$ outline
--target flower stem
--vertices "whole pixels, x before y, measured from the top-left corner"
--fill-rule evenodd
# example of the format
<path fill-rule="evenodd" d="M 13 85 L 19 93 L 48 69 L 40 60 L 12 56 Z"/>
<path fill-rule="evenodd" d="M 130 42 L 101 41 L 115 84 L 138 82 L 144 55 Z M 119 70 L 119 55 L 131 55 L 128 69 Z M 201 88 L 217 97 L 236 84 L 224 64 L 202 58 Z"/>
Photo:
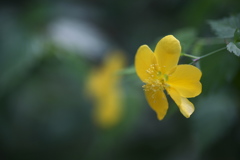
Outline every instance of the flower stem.
<path fill-rule="evenodd" d="M 226 49 L 226 47 L 222 47 L 224 48 L 221 48 L 217 50 L 211 52 L 200 57 L 198 58 L 201 59 L 211 55 L 224 50 Z"/>
<path fill-rule="evenodd" d="M 131 66 L 129 67 L 124 69 L 117 72 L 118 75 L 128 75 L 136 73 L 135 68 L 135 66 Z"/>
<path fill-rule="evenodd" d="M 222 47 L 224 48 L 221 48 L 211 52 L 199 57 L 197 56 L 190 55 L 185 53 L 181 53 L 181 56 L 185 56 L 188 57 L 193 58 L 193 61 L 189 64 L 191 64 L 195 63 L 203 58 L 207 57 L 213 54 L 217 53 L 226 49 L 226 47 Z"/>
<path fill-rule="evenodd" d="M 191 54 L 181 53 L 181 56 L 183 56 L 195 59 L 197 59 L 201 57 L 190 55 Z"/>

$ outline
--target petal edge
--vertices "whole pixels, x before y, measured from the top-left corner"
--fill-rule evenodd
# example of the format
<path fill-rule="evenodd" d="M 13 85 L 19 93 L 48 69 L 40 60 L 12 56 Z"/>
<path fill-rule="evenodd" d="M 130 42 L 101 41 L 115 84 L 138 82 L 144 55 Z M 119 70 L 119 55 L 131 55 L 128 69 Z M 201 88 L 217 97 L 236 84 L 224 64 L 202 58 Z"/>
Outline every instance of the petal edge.
<path fill-rule="evenodd" d="M 183 97 L 190 98 L 198 96 L 202 91 L 202 86 L 199 80 L 201 80 L 200 79 L 202 75 L 201 71 L 196 67 L 191 65 L 179 65 L 175 68 L 177 69 L 168 77 L 168 81 L 167 83 L 173 88 L 177 90 L 179 94 Z"/>
<path fill-rule="evenodd" d="M 194 111 L 195 110 L 194 106 L 187 98 L 181 97 L 181 96 L 176 90 L 172 89 L 168 89 L 168 92 L 171 97 L 175 102 L 179 108 L 181 113 L 187 118 L 189 118 Z"/>
<path fill-rule="evenodd" d="M 167 112 L 168 108 L 168 104 L 167 99 L 163 91 L 159 90 L 159 91 L 154 92 L 151 90 L 149 91 L 145 91 L 145 94 L 148 102 L 150 106 L 157 114 L 158 119 L 161 120 L 164 118 Z"/>
<path fill-rule="evenodd" d="M 163 72 L 166 74 L 169 74 L 172 70 L 172 69 L 176 67 L 178 63 L 181 51 L 181 46 L 179 41 L 172 35 L 168 35 L 168 36 L 163 37 L 158 43 L 155 49 L 154 53 L 156 54 L 157 60 L 162 71 Z"/>
<path fill-rule="evenodd" d="M 153 64 L 155 57 L 151 49 L 146 45 L 143 45 L 139 47 L 135 56 L 135 66 L 136 72 L 140 79 L 144 82 L 149 76 L 149 75 L 146 71 L 148 68 L 149 70 L 150 65 Z"/>

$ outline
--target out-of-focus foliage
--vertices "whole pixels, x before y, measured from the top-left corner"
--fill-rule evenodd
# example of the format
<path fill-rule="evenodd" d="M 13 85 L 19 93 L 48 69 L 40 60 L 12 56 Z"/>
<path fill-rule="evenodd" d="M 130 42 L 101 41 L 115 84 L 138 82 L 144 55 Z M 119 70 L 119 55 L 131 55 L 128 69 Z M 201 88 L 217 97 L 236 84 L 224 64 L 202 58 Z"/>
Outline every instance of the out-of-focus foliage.
<path fill-rule="evenodd" d="M 156 120 L 156 116 L 146 102 L 142 88 L 143 83 L 139 80 L 136 74 L 132 74 L 133 68 L 117 73 L 122 76 L 119 86 L 123 93 L 123 110 L 122 121 L 117 125 L 108 129 L 103 129 L 97 126 L 92 118 L 95 101 L 87 96 L 85 90 L 89 75 L 93 68 L 97 68 L 103 64 L 104 58 L 108 52 L 118 47 L 126 53 L 129 66 L 133 66 L 134 58 L 137 49 L 140 45 L 147 44 L 154 47 L 159 40 L 166 35 L 172 34 L 179 39 L 183 47 L 182 51 L 199 57 L 224 46 L 231 41 L 235 43 L 234 34 L 236 26 L 231 29 L 231 36 L 225 41 L 221 38 L 216 38 L 207 22 L 210 19 L 220 23 L 215 26 L 223 29 L 226 20 L 220 20 L 229 15 L 238 15 L 240 4 L 239 0 L 226 0 L 222 1 L 212 0 L 183 1 L 177 0 L 164 1 L 148 0 L 119 1 L 105 0 L 58 1 L 30 0 L 18 1 L 16 0 L 0 1 L 0 143 L 0 159 L 7 160 L 49 159 L 76 160 L 110 159 L 119 160 L 126 159 L 177 160 L 182 159 L 197 160 L 204 159 L 209 160 L 216 159 L 221 160 L 229 159 L 236 160 L 240 159 L 239 149 L 240 143 L 240 100 L 240 58 L 225 50 L 198 61 L 195 65 L 200 68 L 203 74 L 201 81 L 203 87 L 202 94 L 191 100 L 195 105 L 195 111 L 189 120 L 183 117 L 174 103 L 168 96 L 169 110 L 163 121 Z M 190 63 L 191 59 L 182 56 L 180 63 Z M 229 33 L 220 31 L 219 35 Z"/>
<path fill-rule="evenodd" d="M 220 20 L 210 20 L 209 23 L 210 24 L 213 31 L 215 31 L 216 35 L 221 38 L 233 38 L 234 36 L 235 30 L 238 28 L 240 28 L 240 14 L 236 14 L 238 15 L 227 17 L 229 18 L 225 18 Z"/>
<path fill-rule="evenodd" d="M 184 28 L 180 29 L 176 31 L 172 34 L 180 41 L 182 49 L 182 52 L 186 52 L 188 53 L 195 42 L 196 42 L 197 38 L 197 33 L 196 29 L 192 28 Z"/>
<path fill-rule="evenodd" d="M 210 24 L 213 31 L 215 31 L 216 35 L 221 38 L 232 38 L 231 43 L 230 41 L 227 45 L 227 49 L 228 51 L 233 53 L 237 56 L 240 56 L 240 51 L 239 46 L 240 48 L 239 41 L 239 37 L 240 19 L 240 14 L 237 14 L 237 15 L 229 17 L 230 18 L 226 18 L 219 20 L 213 20 L 209 21 L 209 25 Z"/>
<path fill-rule="evenodd" d="M 197 105 L 202 108 L 195 115 L 192 122 L 193 134 L 196 142 L 196 146 L 199 147 L 200 151 L 208 149 L 220 138 L 224 136 L 234 124 L 234 121 L 238 120 L 237 119 L 237 111 L 236 104 L 237 100 L 234 94 L 231 94 L 231 90 L 230 90 L 223 88 L 216 93 L 214 94 L 212 93 L 207 96 L 201 96 L 203 97 L 199 100 Z M 225 95 L 226 91 L 227 93 L 229 92 L 228 96 Z M 201 119 L 201 122 L 198 120 Z M 209 105 L 210 103 L 211 107 Z"/>

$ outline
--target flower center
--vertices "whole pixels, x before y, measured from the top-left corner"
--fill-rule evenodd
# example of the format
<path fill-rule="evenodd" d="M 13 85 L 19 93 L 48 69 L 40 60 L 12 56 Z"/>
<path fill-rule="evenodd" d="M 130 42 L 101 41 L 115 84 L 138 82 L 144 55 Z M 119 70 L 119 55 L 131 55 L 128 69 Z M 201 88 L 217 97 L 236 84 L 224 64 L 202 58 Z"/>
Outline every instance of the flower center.
<path fill-rule="evenodd" d="M 168 80 L 168 76 L 167 74 L 163 74 L 160 70 L 161 69 L 158 64 L 154 64 L 150 65 L 150 68 L 145 71 L 149 74 L 149 76 L 144 82 L 145 84 L 146 82 L 146 84 L 142 86 L 145 92 L 146 91 L 151 91 L 156 92 L 160 90 L 164 90 L 167 86 L 168 87 L 170 86 L 166 83 Z"/>

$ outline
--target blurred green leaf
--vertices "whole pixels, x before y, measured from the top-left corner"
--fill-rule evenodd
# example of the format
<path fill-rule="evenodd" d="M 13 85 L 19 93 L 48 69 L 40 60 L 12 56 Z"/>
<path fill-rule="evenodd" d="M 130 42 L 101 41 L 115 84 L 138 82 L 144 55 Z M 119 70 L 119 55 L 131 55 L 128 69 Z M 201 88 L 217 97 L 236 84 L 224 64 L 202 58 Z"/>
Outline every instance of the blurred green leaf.
<path fill-rule="evenodd" d="M 223 38 L 232 38 L 234 37 L 234 33 L 237 28 L 240 28 L 240 14 L 236 14 L 238 15 L 227 17 L 229 18 L 225 18 L 218 20 L 211 20 L 208 22 L 210 25 L 212 29 L 218 37 Z"/>
<path fill-rule="evenodd" d="M 237 28 L 234 33 L 234 42 L 240 42 L 240 32 L 239 28 Z"/>
<path fill-rule="evenodd" d="M 192 45 L 195 41 L 197 37 L 197 31 L 193 28 L 182 28 L 184 29 L 177 30 L 173 35 L 180 41 L 182 48 L 182 52 L 188 52 L 188 51 Z"/>
<path fill-rule="evenodd" d="M 230 42 L 229 44 L 228 42 L 227 49 L 228 51 L 235 54 L 236 56 L 240 56 L 240 49 L 236 46 L 237 45 L 232 42 Z"/>
<path fill-rule="evenodd" d="M 119 71 L 118 74 L 122 75 L 135 74 L 136 73 L 135 68 L 135 66 L 131 66 L 129 67 Z"/>

